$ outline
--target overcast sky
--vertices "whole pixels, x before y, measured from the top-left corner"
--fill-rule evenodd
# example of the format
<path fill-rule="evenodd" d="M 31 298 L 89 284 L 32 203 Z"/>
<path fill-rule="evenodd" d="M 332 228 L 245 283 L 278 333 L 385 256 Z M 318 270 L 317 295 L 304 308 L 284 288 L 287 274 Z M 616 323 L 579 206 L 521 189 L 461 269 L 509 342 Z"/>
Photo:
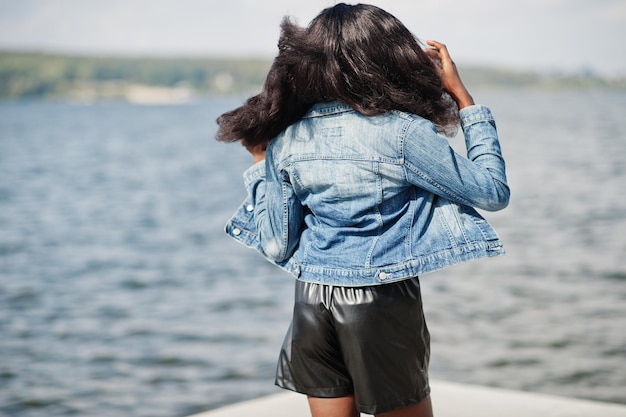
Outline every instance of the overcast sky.
<path fill-rule="evenodd" d="M 0 48 L 100 54 L 230 56 L 274 57 L 280 22 L 284 15 L 292 15 L 300 25 L 306 25 L 320 10 L 337 2 L 324 0 L 0 0 Z M 396 16 L 420 39 L 435 39 L 446 43 L 458 64 L 479 64 L 512 67 L 574 71 L 589 68 L 608 75 L 626 75 L 626 0 L 370 0 L 371 4 L 378 5 Z"/>

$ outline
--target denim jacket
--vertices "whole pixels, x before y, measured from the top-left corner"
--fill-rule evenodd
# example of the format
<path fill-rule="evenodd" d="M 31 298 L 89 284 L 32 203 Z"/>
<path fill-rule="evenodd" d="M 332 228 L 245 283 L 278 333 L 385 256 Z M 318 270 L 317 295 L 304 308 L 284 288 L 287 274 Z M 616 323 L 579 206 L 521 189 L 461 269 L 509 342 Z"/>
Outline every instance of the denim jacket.
<path fill-rule="evenodd" d="M 503 246 L 497 234 L 473 207 L 489 211 L 502 210 L 509 202 L 509 189 L 494 120 L 489 109 L 478 105 L 467 107 L 459 111 L 468 154 L 467 158 L 455 153 L 430 121 L 412 114 L 395 111 L 376 116 L 363 116 L 339 101 L 314 105 L 304 117 L 286 129 L 269 143 L 265 160 L 255 164 L 243 174 L 248 196 L 225 227 L 226 233 L 247 246 L 256 249 L 269 260 L 303 281 L 342 286 L 367 286 L 397 281 L 477 258 L 504 254 Z"/>

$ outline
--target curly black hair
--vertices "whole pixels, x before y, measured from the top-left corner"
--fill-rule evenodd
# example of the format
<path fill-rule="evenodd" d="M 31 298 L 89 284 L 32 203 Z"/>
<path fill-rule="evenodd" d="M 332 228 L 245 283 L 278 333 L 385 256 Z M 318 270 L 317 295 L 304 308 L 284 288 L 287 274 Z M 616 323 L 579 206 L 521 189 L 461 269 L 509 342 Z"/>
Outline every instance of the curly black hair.
<path fill-rule="evenodd" d="M 394 110 L 406 111 L 423 117 L 433 122 L 443 134 L 454 134 L 459 121 L 457 104 L 443 89 L 441 79 L 435 65 L 423 49 L 418 39 L 394 16 L 375 6 L 362 4 L 348 5 L 342 3 L 323 10 L 306 28 L 299 27 L 286 17 L 282 22 L 278 53 L 268 73 L 261 93 L 250 98 L 241 106 L 218 117 L 217 140 L 231 142 L 239 140 L 249 146 L 266 143 L 304 115 L 313 104 L 338 100 L 350 105 L 354 110 L 365 115 L 375 115 Z"/>

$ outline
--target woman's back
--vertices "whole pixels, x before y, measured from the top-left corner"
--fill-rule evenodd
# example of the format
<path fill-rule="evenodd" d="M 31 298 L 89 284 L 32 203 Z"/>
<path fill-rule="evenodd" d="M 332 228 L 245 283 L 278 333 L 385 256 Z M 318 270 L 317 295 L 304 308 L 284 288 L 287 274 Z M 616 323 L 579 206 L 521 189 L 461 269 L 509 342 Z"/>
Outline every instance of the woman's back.
<path fill-rule="evenodd" d="M 245 173 L 253 202 L 250 207 L 254 216 L 260 245 L 267 256 L 279 263 L 287 261 L 286 269 L 300 279 L 328 284 L 358 286 L 402 279 L 438 269 L 473 258 L 503 253 L 497 234 L 471 206 L 483 201 L 495 206 L 508 202 L 508 189 L 494 125 L 489 110 L 482 106 L 473 106 L 461 112 L 462 119 L 473 132 L 467 137 L 469 147 L 480 149 L 472 162 L 454 152 L 432 123 L 418 116 L 396 111 L 374 116 L 365 116 L 338 102 L 315 104 L 310 112 L 269 143 L 265 163 L 253 166 Z M 235 220 L 226 228 L 230 232 L 246 228 L 244 218 Z M 255 198 L 261 192 L 264 198 Z"/>
<path fill-rule="evenodd" d="M 271 149 L 276 151 L 274 158 L 279 160 L 277 167 L 290 175 L 291 183 L 303 205 L 307 206 L 319 220 L 331 227 L 348 227 L 359 228 L 361 233 L 368 234 L 380 227 L 380 221 L 372 218 L 385 202 L 400 194 L 405 194 L 409 186 L 401 171 L 402 156 L 399 151 L 399 135 L 403 122 L 395 113 L 371 117 L 366 117 L 339 103 L 317 106 L 304 118 L 290 127 L 276 139 Z"/>

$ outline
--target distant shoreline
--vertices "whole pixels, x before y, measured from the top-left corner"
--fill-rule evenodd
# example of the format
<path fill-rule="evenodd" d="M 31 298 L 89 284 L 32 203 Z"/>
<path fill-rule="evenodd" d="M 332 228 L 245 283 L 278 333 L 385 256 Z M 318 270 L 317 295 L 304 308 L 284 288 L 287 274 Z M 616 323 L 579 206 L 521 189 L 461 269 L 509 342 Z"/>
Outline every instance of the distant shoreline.
<path fill-rule="evenodd" d="M 79 100 L 122 99 L 134 102 L 181 102 L 198 95 L 217 94 L 252 94 L 260 91 L 266 74 L 271 64 L 271 60 L 258 58 L 207 58 L 96 56 L 30 52 L 0 51 L 0 99 L 37 98 L 67 98 Z M 588 70 L 583 70 L 577 73 L 544 72 L 481 66 L 460 66 L 460 72 L 470 88 L 486 88 L 561 89 L 584 88 L 626 89 L 626 76 L 615 78 L 605 77 Z"/>

